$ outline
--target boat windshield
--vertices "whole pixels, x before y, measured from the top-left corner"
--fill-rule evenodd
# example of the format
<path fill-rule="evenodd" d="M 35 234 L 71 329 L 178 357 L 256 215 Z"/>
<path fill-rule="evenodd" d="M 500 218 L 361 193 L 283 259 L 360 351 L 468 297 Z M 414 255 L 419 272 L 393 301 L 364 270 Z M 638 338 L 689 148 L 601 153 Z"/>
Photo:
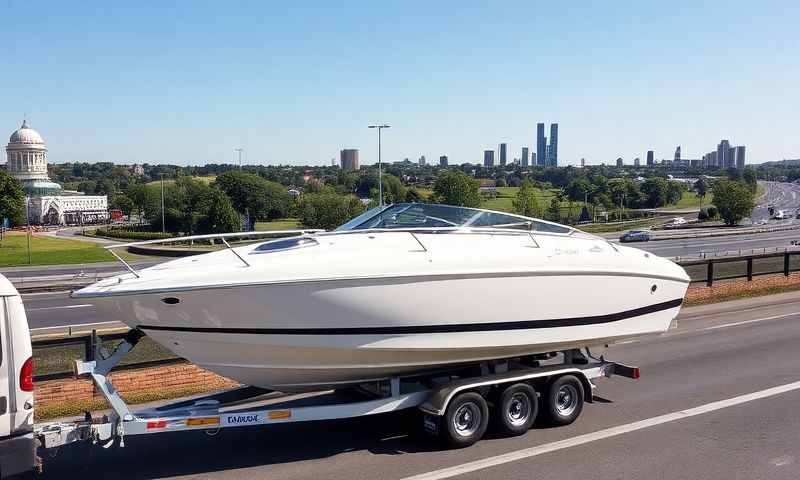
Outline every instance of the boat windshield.
<path fill-rule="evenodd" d="M 368 211 L 337 228 L 336 231 L 370 229 L 444 228 L 473 227 L 486 227 L 568 234 L 574 229 L 560 225 L 517 215 L 471 208 L 437 204 L 405 203 L 375 208 Z"/>

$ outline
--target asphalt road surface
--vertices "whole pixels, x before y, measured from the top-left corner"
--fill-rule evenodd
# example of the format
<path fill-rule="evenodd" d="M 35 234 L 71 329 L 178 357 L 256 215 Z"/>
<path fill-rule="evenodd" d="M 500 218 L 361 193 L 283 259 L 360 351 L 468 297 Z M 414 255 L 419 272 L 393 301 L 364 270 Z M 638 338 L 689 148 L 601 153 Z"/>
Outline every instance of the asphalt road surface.
<path fill-rule="evenodd" d="M 491 435 L 474 446 L 459 450 L 440 450 L 437 444 L 416 432 L 419 420 L 412 411 L 350 420 L 224 430 L 212 437 L 200 431 L 125 438 L 125 448 L 104 450 L 86 445 L 64 447 L 55 458 L 45 457 L 45 479 L 100 475 L 121 479 L 179 478 L 192 479 L 394 479 L 565 478 L 617 479 L 624 478 L 673 479 L 797 479 L 800 468 L 800 417 L 797 413 L 800 397 L 800 294 L 792 293 L 683 310 L 678 328 L 661 337 L 612 347 L 606 351 L 607 358 L 640 366 L 643 377 L 637 381 L 620 378 L 598 380 L 597 402 L 588 404 L 575 424 L 556 428 L 538 426 L 521 437 L 501 438 Z"/>
<path fill-rule="evenodd" d="M 776 210 L 787 210 L 789 214 L 794 214 L 796 209 L 800 208 L 800 185 L 792 183 L 774 182 L 763 182 L 765 189 L 764 195 L 757 200 L 758 204 L 751 217 L 754 222 L 769 219 L 768 205 L 773 205 Z"/>

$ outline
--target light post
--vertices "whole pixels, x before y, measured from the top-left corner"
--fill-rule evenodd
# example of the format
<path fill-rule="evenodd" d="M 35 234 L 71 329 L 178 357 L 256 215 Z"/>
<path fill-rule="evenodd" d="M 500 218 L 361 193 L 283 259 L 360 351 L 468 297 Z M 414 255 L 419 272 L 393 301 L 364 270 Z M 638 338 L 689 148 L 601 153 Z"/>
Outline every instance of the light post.
<path fill-rule="evenodd" d="M 238 154 L 238 160 L 239 168 L 241 171 L 242 167 L 242 155 L 243 149 L 241 148 L 236 148 L 234 149 Z"/>
<path fill-rule="evenodd" d="M 164 173 L 160 173 L 161 199 L 161 206 L 162 228 L 162 234 L 165 234 L 165 219 L 164 198 L 164 183 L 163 176 L 164 178 Z"/>
<path fill-rule="evenodd" d="M 385 124 L 379 125 L 369 125 L 368 128 L 373 129 L 377 129 L 378 133 L 378 143 L 379 177 L 379 206 L 383 206 L 382 181 L 382 171 L 381 148 L 381 130 L 385 128 L 390 128 L 390 126 Z"/>
<path fill-rule="evenodd" d="M 31 241 L 31 233 L 29 213 L 29 203 L 30 197 L 26 196 L 25 199 L 26 225 L 27 235 L 27 239 L 28 261 L 29 265 L 32 264 Z"/>

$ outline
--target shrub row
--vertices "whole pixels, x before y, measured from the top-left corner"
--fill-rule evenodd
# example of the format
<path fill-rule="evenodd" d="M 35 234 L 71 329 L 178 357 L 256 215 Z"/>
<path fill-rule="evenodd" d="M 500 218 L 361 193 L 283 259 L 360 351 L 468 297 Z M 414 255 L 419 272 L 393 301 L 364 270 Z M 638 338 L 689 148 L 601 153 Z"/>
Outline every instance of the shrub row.
<path fill-rule="evenodd" d="M 95 234 L 98 236 L 136 240 L 153 240 L 171 238 L 173 235 L 167 233 L 155 232 L 135 231 L 116 229 L 101 229 L 96 229 Z"/>

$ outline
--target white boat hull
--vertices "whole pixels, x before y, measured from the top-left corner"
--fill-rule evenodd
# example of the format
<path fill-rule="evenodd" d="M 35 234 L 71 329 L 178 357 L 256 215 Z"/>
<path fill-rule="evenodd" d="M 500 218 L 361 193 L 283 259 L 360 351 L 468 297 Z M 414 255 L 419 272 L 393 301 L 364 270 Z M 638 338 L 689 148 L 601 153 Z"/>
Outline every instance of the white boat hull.
<path fill-rule="evenodd" d="M 245 384 L 290 392 L 354 384 L 466 363 L 604 344 L 667 330 L 677 314 L 688 283 L 664 276 L 602 271 L 530 272 L 414 276 L 270 283 L 236 287 L 194 288 L 174 291 L 100 297 L 94 301 L 107 314 L 145 332 L 150 338 L 202 367 Z"/>

